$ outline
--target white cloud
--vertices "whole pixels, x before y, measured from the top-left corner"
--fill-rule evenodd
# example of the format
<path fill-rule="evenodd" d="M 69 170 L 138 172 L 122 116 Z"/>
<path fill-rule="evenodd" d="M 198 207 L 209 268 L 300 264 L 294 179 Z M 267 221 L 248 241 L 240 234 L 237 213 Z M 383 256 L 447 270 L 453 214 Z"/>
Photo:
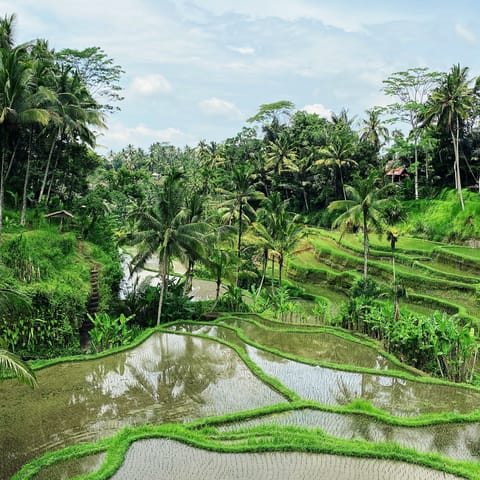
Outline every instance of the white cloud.
<path fill-rule="evenodd" d="M 459 37 L 466 41 L 468 43 L 473 45 L 477 43 L 477 38 L 475 34 L 464 25 L 457 23 L 455 26 L 455 31 Z"/>
<path fill-rule="evenodd" d="M 142 124 L 137 125 L 133 127 L 129 127 L 119 122 L 109 124 L 109 128 L 98 140 L 98 150 L 104 148 L 113 149 L 113 150 L 122 148 L 129 144 L 143 148 L 148 148 L 153 142 L 167 142 L 178 146 L 182 146 L 192 141 L 194 139 L 189 135 L 176 128 L 170 127 L 163 129 L 154 129 Z"/>
<path fill-rule="evenodd" d="M 237 118 L 241 117 L 241 113 L 239 109 L 232 103 L 215 97 L 199 102 L 199 106 L 201 110 L 205 113 L 209 115 L 216 116 L 221 116 L 233 118 Z"/>
<path fill-rule="evenodd" d="M 228 46 L 227 48 L 232 51 L 238 53 L 242 55 L 254 55 L 255 53 L 255 49 L 251 47 L 240 47 Z"/>
<path fill-rule="evenodd" d="M 131 85 L 133 92 L 143 95 L 151 95 L 157 93 L 168 93 L 172 91 L 172 87 L 168 80 L 163 76 L 159 74 L 150 74 L 143 76 L 134 78 Z"/>
<path fill-rule="evenodd" d="M 327 108 L 322 104 L 316 103 L 318 104 L 313 104 L 305 105 L 301 110 L 311 114 L 316 114 L 321 117 L 328 119 L 331 119 L 332 114 L 332 110 L 331 110 Z"/>

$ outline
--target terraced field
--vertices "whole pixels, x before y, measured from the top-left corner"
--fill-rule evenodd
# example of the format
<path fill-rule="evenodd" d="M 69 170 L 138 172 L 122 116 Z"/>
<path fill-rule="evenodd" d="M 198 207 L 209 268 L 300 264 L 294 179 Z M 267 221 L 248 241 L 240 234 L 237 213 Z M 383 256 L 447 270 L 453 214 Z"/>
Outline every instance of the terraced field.
<path fill-rule="evenodd" d="M 395 250 L 395 259 L 397 282 L 405 288 L 406 296 L 400 303 L 414 312 L 428 314 L 435 310 L 445 311 L 450 314 L 456 314 L 475 325 L 480 325 L 480 256 L 478 249 L 426 241 L 420 239 L 400 237 Z M 308 237 L 291 258 L 288 265 L 288 276 L 306 288 L 307 292 L 329 299 L 333 316 L 337 313 L 339 303 L 356 279 L 361 277 L 363 270 L 363 236 L 353 234 L 345 234 L 342 238 L 338 232 L 310 228 Z M 392 254 L 389 243 L 373 233 L 370 237 L 369 266 L 369 275 L 386 288 L 391 288 L 393 279 Z"/>
<path fill-rule="evenodd" d="M 480 389 L 429 378 L 382 351 L 377 343 L 333 327 L 311 325 L 297 326 L 284 324 L 251 314 L 226 315 L 212 322 L 178 322 L 151 331 L 148 337 L 135 347 L 93 360 L 60 363 L 38 372 L 41 388 L 29 402 L 26 387 L 7 381 L 1 388 L 0 413 L 4 419 L 13 416 L 10 428 L 1 435 L 5 461 L 1 465 L 0 477 L 19 479 L 184 479 L 191 478 L 266 479 L 398 479 L 480 478 Z M 26 432 L 17 426 L 26 423 Z"/>

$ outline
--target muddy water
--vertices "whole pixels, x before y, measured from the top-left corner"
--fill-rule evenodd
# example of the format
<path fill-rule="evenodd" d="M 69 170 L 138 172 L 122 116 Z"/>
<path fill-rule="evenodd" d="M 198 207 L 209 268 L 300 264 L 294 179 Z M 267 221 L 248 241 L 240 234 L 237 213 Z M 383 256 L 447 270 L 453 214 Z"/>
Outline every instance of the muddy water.
<path fill-rule="evenodd" d="M 375 406 L 398 416 L 413 416 L 425 413 L 450 412 L 461 413 L 468 413 L 480 407 L 480 392 L 468 389 L 443 385 L 435 385 L 411 381 L 385 375 L 362 374 L 335 370 L 307 365 L 285 359 L 281 357 L 247 346 L 247 351 L 251 359 L 266 373 L 278 379 L 285 385 L 296 392 L 304 399 L 315 400 L 327 405 L 344 405 L 359 397 L 369 401 Z"/>
<path fill-rule="evenodd" d="M 429 480 L 452 480 L 458 477 L 414 465 L 398 462 L 355 458 L 349 457 L 291 452 L 252 453 L 246 454 L 230 454 L 210 452 L 193 448 L 171 440 L 143 440 L 133 444 L 128 451 L 123 465 L 112 478 L 116 480 L 130 480 L 135 479 L 158 480 L 160 471 L 162 480 L 207 480 L 218 479 L 241 480 L 308 480 L 312 479 L 325 480 L 339 479 L 346 480 L 352 479 L 359 480 Z"/>
<path fill-rule="evenodd" d="M 13 381 L 2 382 L 0 390 L 0 447 L 2 454 L 0 465 L 0 478 L 7 478 L 25 462 L 48 450 L 54 450 L 64 446 L 109 436 L 125 425 L 155 424 L 165 422 L 181 422 L 200 417 L 244 410 L 284 401 L 278 394 L 270 390 L 250 372 L 234 351 L 214 341 L 171 334 L 154 334 L 136 349 L 96 360 L 61 364 L 36 372 L 40 387 L 34 390 Z"/>
<path fill-rule="evenodd" d="M 83 475 L 97 471 L 101 466 L 106 458 L 106 454 L 98 454 L 70 460 L 44 468 L 40 472 L 40 473 L 34 476 L 33 480 L 67 480 L 79 475 Z"/>
<path fill-rule="evenodd" d="M 313 400 L 329 405 L 344 405 L 359 397 L 370 402 L 375 406 L 398 416 L 413 416 L 425 413 L 447 412 L 468 413 L 480 407 L 480 392 L 459 387 L 421 383 L 381 374 L 377 375 L 347 372 L 295 362 L 250 346 L 239 339 L 235 332 L 221 326 L 207 325 L 177 325 L 176 329 L 209 335 L 227 340 L 243 347 L 249 356 L 266 374 L 276 378 L 287 387 L 300 395 L 304 399 Z M 358 348 L 366 348 L 359 344 L 350 343 L 351 354 Z"/>
<path fill-rule="evenodd" d="M 370 347 L 343 339 L 333 334 L 312 332 L 306 333 L 295 333 L 273 330 L 274 324 L 264 321 L 265 328 L 244 320 L 233 319 L 224 322 L 229 325 L 241 328 L 246 336 L 251 340 L 262 345 L 290 354 L 309 359 L 347 365 L 352 365 L 375 369 L 398 369 L 400 368 Z"/>
<path fill-rule="evenodd" d="M 480 423 L 450 424 L 411 428 L 388 425 L 360 415 L 343 415 L 320 411 L 308 410 L 297 410 L 258 418 L 222 427 L 219 430 L 228 431 L 258 425 L 274 425 L 320 428 L 329 435 L 346 439 L 361 439 L 374 442 L 394 442 L 402 446 L 413 448 L 421 452 L 434 452 L 457 460 L 480 461 Z"/>

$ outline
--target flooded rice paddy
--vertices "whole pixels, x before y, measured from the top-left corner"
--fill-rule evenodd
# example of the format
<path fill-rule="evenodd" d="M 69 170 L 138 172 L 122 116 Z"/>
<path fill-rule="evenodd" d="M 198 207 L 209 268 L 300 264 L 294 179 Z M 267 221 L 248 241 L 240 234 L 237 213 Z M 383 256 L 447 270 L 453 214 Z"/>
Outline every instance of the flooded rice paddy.
<path fill-rule="evenodd" d="M 323 332 L 284 331 L 276 324 L 252 316 L 255 322 L 233 318 L 214 324 L 179 323 L 171 327 L 171 332 L 155 333 L 136 348 L 95 360 L 62 363 L 36 372 L 40 387 L 34 390 L 10 380 L 2 383 L 0 390 L 0 443 L 3 453 L 0 469 L 0 479 L 8 479 L 24 464 L 43 453 L 79 443 L 96 441 L 113 435 L 125 426 L 154 425 L 168 423 L 185 423 L 196 419 L 250 410 L 288 402 L 283 396 L 252 373 L 236 351 L 216 340 L 221 340 L 235 345 L 267 375 L 276 379 L 303 399 L 330 406 L 345 405 L 359 398 L 367 400 L 374 406 L 399 417 L 410 417 L 425 413 L 454 412 L 467 414 L 480 406 L 480 391 L 446 385 L 435 385 L 400 378 L 388 373 L 397 367 L 373 348 Z M 275 479 L 292 478 L 418 479 L 457 478 L 443 473 L 400 462 L 294 452 L 223 454 L 204 451 L 169 439 L 135 441 L 126 454 L 124 463 L 112 479 L 157 478 L 160 470 L 164 479 L 243 478 Z M 365 415 L 341 414 L 309 409 L 258 417 L 248 421 L 230 424 L 223 429 L 269 424 L 322 429 L 328 435 L 345 439 L 361 439 L 373 442 L 391 442 L 423 452 L 434 452 L 457 460 L 480 461 L 480 423 L 454 423 L 415 428 L 388 425 Z M 44 468 L 34 479 L 41 480 L 53 478 L 66 479 L 97 470 L 105 460 L 105 454 L 93 455 Z M 300 358 L 311 361 L 354 365 L 378 371 L 378 373 L 359 373 L 303 363 Z M 281 356 L 280 351 L 298 357 L 298 361 Z M 259 344 L 274 350 L 276 354 L 260 349 Z"/>
<path fill-rule="evenodd" d="M 202 417 L 236 412 L 285 401 L 280 395 L 269 388 L 254 376 L 233 350 L 215 341 L 165 333 L 153 335 L 135 349 L 96 360 L 60 364 L 37 372 L 39 388 L 34 390 L 10 380 L 3 383 L 0 389 L 0 413 L 2 420 L 0 440 L 0 449 L 4 453 L 0 467 L 0 479 L 6 479 L 25 462 L 47 451 L 81 442 L 97 440 L 112 435 L 126 425 L 156 424 L 170 422 L 182 422 Z"/>
<path fill-rule="evenodd" d="M 118 472 L 112 478 L 116 480 L 129 480 L 136 478 L 146 480 L 157 480 L 161 470 L 163 480 L 205 480 L 218 479 L 241 480 L 309 480 L 313 478 L 320 480 L 344 479 L 367 480 L 420 480 L 452 480 L 458 477 L 404 463 L 381 460 L 372 460 L 330 455 L 289 452 L 249 453 L 236 454 L 211 452 L 194 448 L 169 440 L 144 440 L 135 443 L 128 451 L 124 463 Z"/>

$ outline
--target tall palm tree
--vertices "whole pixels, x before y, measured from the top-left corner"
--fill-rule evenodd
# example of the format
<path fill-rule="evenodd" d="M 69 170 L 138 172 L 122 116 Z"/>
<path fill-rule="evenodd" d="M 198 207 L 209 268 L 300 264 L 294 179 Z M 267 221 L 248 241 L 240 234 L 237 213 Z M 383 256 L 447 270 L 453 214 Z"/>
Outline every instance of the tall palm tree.
<path fill-rule="evenodd" d="M 160 292 L 157 315 L 157 325 L 160 325 L 164 295 L 168 287 L 168 272 L 171 261 L 174 256 L 184 259 L 187 253 L 199 255 L 203 253 L 205 248 L 204 236 L 208 231 L 208 225 L 201 222 L 188 222 L 183 212 L 185 188 L 183 181 L 183 174 L 173 169 L 166 177 L 150 204 L 142 206 L 136 214 L 138 215 L 138 230 L 134 237 L 138 244 L 138 253 L 133 260 L 134 267 L 138 268 L 144 264 L 148 258 L 157 253 L 159 257 L 160 285 Z"/>
<path fill-rule="evenodd" d="M 2 231 L 5 183 L 15 160 L 21 137 L 18 133 L 18 127 L 22 124 L 32 125 L 37 124 L 44 125 L 48 122 L 49 116 L 46 110 L 39 108 L 34 89 L 34 79 L 32 65 L 29 61 L 24 47 L 17 47 L 10 50 L 4 49 L 0 51 L 0 134 L 2 151 L 0 161 L 0 235 Z"/>
<path fill-rule="evenodd" d="M 381 148 L 389 138 L 389 131 L 383 123 L 380 117 L 380 112 L 378 108 L 374 108 L 369 110 L 366 110 L 367 118 L 362 120 L 361 133 L 360 139 L 373 145 L 378 155 Z"/>
<path fill-rule="evenodd" d="M 395 312 L 394 314 L 395 320 L 398 320 L 400 313 L 398 299 L 398 294 L 396 282 L 396 278 L 395 255 L 395 250 L 396 244 L 398 240 L 399 234 L 398 230 L 394 227 L 392 227 L 387 230 L 387 239 L 390 243 L 392 255 L 393 284 L 394 302 L 394 306 Z"/>
<path fill-rule="evenodd" d="M 363 231 L 364 263 L 364 269 L 363 274 L 365 288 L 367 283 L 369 240 L 368 234 L 369 224 L 380 230 L 382 213 L 380 208 L 389 200 L 383 197 L 387 189 L 391 188 L 391 185 L 377 186 L 379 179 L 377 172 L 372 171 L 366 179 L 357 179 L 355 186 L 345 185 L 347 200 L 340 200 L 332 202 L 328 207 L 329 211 L 345 210 L 336 219 L 333 223 L 333 228 L 343 224 L 345 228 L 349 225 L 361 226 Z"/>
<path fill-rule="evenodd" d="M 343 197 L 346 201 L 346 195 L 342 168 L 351 165 L 355 165 L 357 164 L 352 157 L 355 152 L 356 146 L 352 133 L 344 128 L 341 128 L 333 131 L 329 138 L 328 137 L 326 146 L 318 148 L 318 154 L 320 158 L 314 162 L 314 165 L 322 165 L 331 168 L 334 173 L 338 170 L 339 174 Z"/>
<path fill-rule="evenodd" d="M 268 166 L 279 176 L 284 172 L 295 172 L 299 170 L 296 164 L 297 154 L 294 146 L 288 135 L 284 130 L 272 141 L 268 142 L 267 147 L 267 152 L 266 157 Z"/>
<path fill-rule="evenodd" d="M 263 202 L 262 208 L 257 212 L 257 221 L 253 225 L 253 229 L 263 249 L 263 258 L 262 279 L 259 291 L 263 283 L 266 270 L 266 263 L 268 259 L 268 252 L 272 251 L 272 266 L 274 262 L 275 257 L 279 266 L 279 284 L 281 287 L 282 279 L 282 275 L 285 258 L 291 251 L 299 240 L 303 235 L 304 231 L 303 225 L 298 222 L 299 215 L 291 216 L 287 210 L 289 200 L 282 201 L 278 192 L 276 192 Z"/>
<path fill-rule="evenodd" d="M 219 189 L 219 194 L 224 197 L 219 206 L 223 214 L 224 223 L 231 225 L 236 221 L 238 222 L 237 239 L 237 257 L 240 259 L 241 254 L 242 240 L 244 229 L 244 225 L 249 223 L 250 219 L 248 215 L 249 213 L 252 217 L 255 212 L 250 202 L 255 198 L 259 198 L 263 195 L 255 189 L 254 182 L 253 168 L 248 163 L 242 163 L 232 169 L 231 174 L 231 190 L 223 189 Z"/>
<path fill-rule="evenodd" d="M 439 85 L 433 90 L 427 103 L 425 113 L 424 111 L 425 125 L 429 124 L 434 120 L 438 126 L 444 126 L 449 132 L 451 137 L 454 153 L 454 169 L 455 187 L 457 190 L 462 209 L 464 211 L 464 204 L 462 192 L 462 187 L 460 167 L 460 138 L 465 122 L 468 118 L 474 106 L 474 102 L 475 92 L 470 85 L 472 81 L 467 78 L 468 74 L 468 67 L 462 67 L 458 64 L 452 67 L 450 72 L 444 76 Z"/>
<path fill-rule="evenodd" d="M 53 176 L 64 146 L 67 141 L 84 144 L 93 148 L 97 142 L 93 128 L 104 128 L 103 115 L 100 110 L 100 106 L 92 97 L 78 74 L 67 67 L 62 67 L 55 77 L 54 84 L 50 87 L 54 93 L 51 97 L 51 102 L 49 109 L 51 113 L 52 125 L 48 132 L 51 143 L 40 190 L 37 201 L 42 202 L 47 184 L 49 173 L 51 177 L 50 182 L 53 182 Z M 57 159 L 52 170 L 51 165 L 52 156 L 55 147 L 57 147 Z"/>
<path fill-rule="evenodd" d="M 269 196 L 264 199 L 261 204 L 261 208 L 257 210 L 256 221 L 252 226 L 255 233 L 256 239 L 260 241 L 262 252 L 262 277 L 257 295 L 259 294 L 263 286 L 266 274 L 267 263 L 269 256 L 269 251 L 275 249 L 275 235 L 280 229 L 280 224 L 282 213 L 288 208 L 289 200 L 282 200 L 279 192 L 272 192 Z M 273 258 L 272 256 L 272 269 L 273 267 Z M 272 278 L 273 280 L 273 271 Z"/>

